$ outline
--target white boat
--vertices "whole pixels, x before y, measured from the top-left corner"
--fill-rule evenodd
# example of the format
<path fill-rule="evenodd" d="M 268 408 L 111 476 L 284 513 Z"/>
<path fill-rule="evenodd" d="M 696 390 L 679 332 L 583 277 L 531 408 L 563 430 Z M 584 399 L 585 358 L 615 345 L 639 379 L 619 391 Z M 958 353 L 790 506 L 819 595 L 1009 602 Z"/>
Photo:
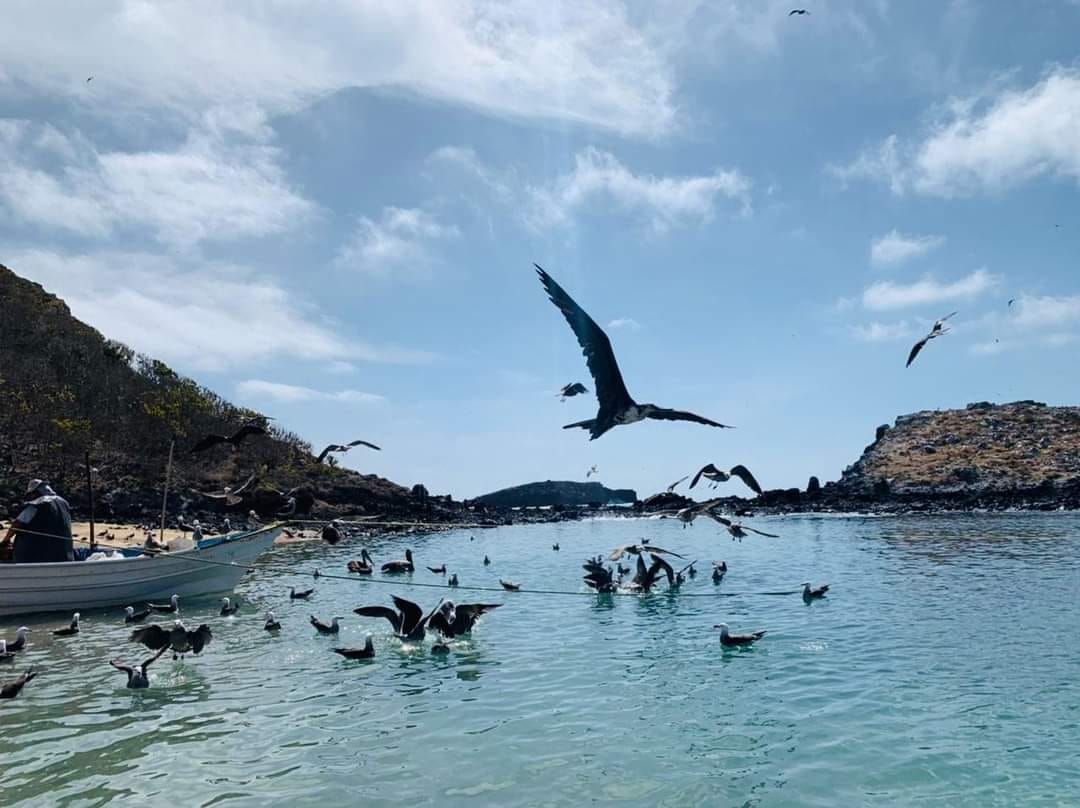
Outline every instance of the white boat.
<path fill-rule="evenodd" d="M 274 524 L 248 531 L 203 540 L 198 547 L 182 551 L 95 561 L 10 564 L 0 564 L 0 617 L 54 611 L 70 612 L 115 606 L 140 606 L 149 601 L 167 602 L 170 596 L 191 597 L 231 591 L 240 581 L 258 556 L 269 548 L 280 534 L 283 526 Z"/>

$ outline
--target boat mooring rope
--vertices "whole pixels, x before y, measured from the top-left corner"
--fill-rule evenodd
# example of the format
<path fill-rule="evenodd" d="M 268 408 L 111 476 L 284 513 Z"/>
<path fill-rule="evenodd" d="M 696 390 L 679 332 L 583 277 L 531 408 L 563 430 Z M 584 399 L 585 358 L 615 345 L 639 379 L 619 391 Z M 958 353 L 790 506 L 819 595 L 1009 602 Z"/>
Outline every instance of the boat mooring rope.
<path fill-rule="evenodd" d="M 448 586 L 444 583 L 428 583 L 396 579 L 386 579 L 355 575 L 345 575 L 321 572 L 318 568 L 308 572 L 273 562 L 262 562 L 257 566 L 199 558 L 196 550 L 172 553 L 135 547 L 124 547 L 95 541 L 93 546 L 104 549 L 123 550 L 140 549 L 148 556 L 164 555 L 171 559 L 224 567 L 236 568 L 241 567 L 248 571 L 267 570 L 287 575 L 346 581 L 357 583 L 407 587 L 433 588 L 443 590 L 485 592 L 511 594 L 510 590 L 499 587 L 491 587 L 471 585 Z M 608 596 L 640 598 L 643 594 L 658 594 L 666 590 L 659 590 L 655 593 L 625 592 L 598 593 L 594 590 L 571 590 L 533 589 L 523 588 L 511 591 L 515 595 L 539 595 L 587 597 L 594 598 Z M 801 593 L 801 589 L 779 591 L 749 592 L 679 592 L 679 597 L 719 598 L 724 597 L 750 597 L 789 596 Z M 67 537 L 19 528 L 19 533 L 63 540 Z M 90 545 L 90 540 L 72 538 L 73 542 Z"/>

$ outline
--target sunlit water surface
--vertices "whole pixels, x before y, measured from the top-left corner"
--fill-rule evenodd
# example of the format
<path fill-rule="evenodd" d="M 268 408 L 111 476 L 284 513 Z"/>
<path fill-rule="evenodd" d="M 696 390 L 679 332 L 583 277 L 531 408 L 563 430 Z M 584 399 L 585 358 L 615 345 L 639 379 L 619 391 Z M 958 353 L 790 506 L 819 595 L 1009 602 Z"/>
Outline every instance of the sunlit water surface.
<path fill-rule="evenodd" d="M 465 585 L 498 586 L 499 576 L 522 582 L 525 588 L 580 591 L 583 558 L 644 537 L 700 561 L 701 573 L 679 591 L 620 598 L 456 591 L 455 600 L 505 603 L 444 658 L 390 638 L 388 623 L 353 616 L 356 605 L 386 603 L 394 592 L 429 606 L 448 591 L 369 582 L 283 575 L 277 565 L 341 573 L 360 546 L 293 545 L 274 549 L 237 590 L 245 609 L 238 618 L 220 619 L 215 599 L 182 604 L 186 623 L 211 622 L 215 640 L 200 657 L 177 663 L 163 657 L 152 669 L 152 689 L 130 692 L 107 660 L 143 658 L 117 612 L 86 613 L 77 639 L 55 640 L 40 630 L 16 667 L 2 666 L 3 681 L 31 662 L 42 672 L 17 700 L 0 702 L 0 804 L 102 805 L 110 801 L 194 805 L 585 805 L 996 805 L 1080 803 L 1080 515 L 1051 514 L 890 518 L 770 518 L 753 522 L 784 537 L 733 542 L 706 523 L 685 530 L 671 521 L 606 520 L 389 539 L 369 544 L 377 561 L 400 557 L 409 545 L 420 566 L 411 581 L 443 583 L 421 565 L 446 563 Z M 722 652 L 713 624 L 722 621 L 737 629 L 767 628 L 768 636 L 750 651 Z M 348 662 L 328 650 L 335 644 L 360 644 L 365 629 L 374 632 L 378 658 L 369 663 Z M 806 606 L 800 597 L 752 594 L 796 589 L 804 579 L 833 584 L 829 599 Z M 345 616 L 340 640 L 317 636 L 307 621 L 309 613 Z M 279 639 L 264 633 L 262 614 L 270 607 L 285 625 Z M 707 575 L 711 559 L 727 559 L 730 572 L 719 587 Z M 287 587 L 316 586 L 312 603 L 289 602 Z M 27 622 L 37 630 L 64 623 L 57 617 Z M 20 621 L 6 620 L 0 634 L 9 638 Z"/>

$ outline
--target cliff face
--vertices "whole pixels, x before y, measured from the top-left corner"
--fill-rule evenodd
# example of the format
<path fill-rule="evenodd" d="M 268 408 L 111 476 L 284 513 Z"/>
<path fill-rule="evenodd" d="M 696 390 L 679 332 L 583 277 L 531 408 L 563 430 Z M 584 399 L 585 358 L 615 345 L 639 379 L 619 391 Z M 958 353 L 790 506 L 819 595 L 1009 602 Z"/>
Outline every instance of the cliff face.
<path fill-rule="evenodd" d="M 476 501 L 485 505 L 504 508 L 517 507 L 558 506 L 579 506 L 597 503 L 602 505 L 613 504 L 633 504 L 636 500 L 636 493 L 629 489 L 609 489 L 597 482 L 547 481 L 530 483 L 499 490 L 476 498 Z"/>
<path fill-rule="evenodd" d="M 843 495 L 880 498 L 890 496 L 961 494 L 990 494 L 1080 487 L 1080 407 L 1053 407 L 1030 400 L 998 405 L 980 402 L 961 410 L 925 411 L 899 417 L 892 427 L 879 427 L 877 438 L 831 488 Z"/>
<path fill-rule="evenodd" d="M 22 500 L 27 478 L 38 477 L 50 480 L 80 511 L 86 504 L 85 453 L 99 470 L 95 483 L 98 514 L 133 518 L 160 508 L 161 487 L 171 439 L 176 441 L 171 490 L 174 507 L 214 510 L 219 507 L 196 492 L 237 485 L 253 473 L 257 475 L 256 496 L 233 508 L 245 514 L 249 506 L 268 514 L 282 506 L 279 491 L 304 485 L 316 499 L 345 510 L 402 510 L 414 506 L 409 490 L 381 478 L 314 463 L 310 445 L 295 435 L 278 428 L 261 414 L 232 404 L 153 358 L 141 355 L 74 318 L 63 301 L 0 264 L 0 514 Z M 188 451 L 206 433 L 229 434 L 246 421 L 262 424 L 269 434 L 248 439 L 237 452 L 220 446 L 194 456 Z"/>

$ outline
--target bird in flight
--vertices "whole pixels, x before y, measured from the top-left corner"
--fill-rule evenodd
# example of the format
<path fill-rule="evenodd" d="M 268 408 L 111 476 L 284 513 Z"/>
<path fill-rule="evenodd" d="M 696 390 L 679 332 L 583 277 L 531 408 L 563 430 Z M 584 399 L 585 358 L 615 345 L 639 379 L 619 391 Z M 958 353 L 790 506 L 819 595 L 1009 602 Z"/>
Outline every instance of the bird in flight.
<path fill-rule="evenodd" d="M 581 394 L 587 393 L 588 389 L 582 384 L 578 382 L 565 385 L 560 391 L 559 395 L 561 400 L 564 401 L 568 398 Z"/>
<path fill-rule="evenodd" d="M 594 380 L 599 409 L 595 418 L 566 425 L 563 429 L 580 428 L 590 431 L 590 440 L 594 440 L 616 426 L 635 423 L 647 419 L 689 421 L 719 428 L 731 428 L 726 425 L 705 418 L 690 412 L 660 407 L 653 404 L 638 404 L 630 395 L 622 378 L 609 338 L 597 324 L 544 269 L 534 263 L 541 282 L 553 304 L 560 309 L 578 340 Z"/>
<path fill-rule="evenodd" d="M 949 329 L 944 325 L 947 320 L 954 316 L 957 312 L 955 311 L 937 320 L 936 320 L 930 332 L 913 346 L 907 360 L 906 367 L 909 367 L 926 344 L 933 339 L 949 333 Z"/>
<path fill-rule="evenodd" d="M 806 9 L 794 9 L 789 12 L 789 17 L 795 15 L 808 15 L 810 12 Z"/>
<path fill-rule="evenodd" d="M 716 521 L 727 529 L 733 540 L 737 538 L 740 540 L 748 534 L 748 532 L 771 538 L 781 538 L 776 534 L 772 534 L 751 528 L 726 518 L 715 513 L 710 510 L 705 512 L 706 515 Z"/>
<path fill-rule="evenodd" d="M 235 506 L 244 500 L 240 495 L 247 490 L 253 484 L 256 479 L 256 475 L 252 474 L 243 484 L 236 488 L 225 487 L 222 492 L 199 492 L 204 496 L 211 499 L 222 500 L 229 506 Z"/>
<path fill-rule="evenodd" d="M 91 75 L 86 79 L 86 83 L 88 83 L 92 81 L 94 77 Z"/>
<path fill-rule="evenodd" d="M 218 444 L 227 443 L 231 444 L 234 449 L 238 449 L 240 445 L 248 436 L 257 435 L 266 435 L 266 429 L 252 422 L 244 425 L 231 435 L 210 434 L 199 441 L 192 447 L 189 453 L 194 454 L 202 452 Z"/>
<path fill-rule="evenodd" d="M 362 440 L 355 440 L 345 444 L 330 444 L 323 449 L 316 459 L 316 463 L 322 463 L 329 453 L 345 453 L 355 446 L 362 445 L 377 451 L 381 451 L 381 448 L 369 442 Z"/>
<path fill-rule="evenodd" d="M 598 469 L 596 465 L 592 465 L 587 472 L 586 477 L 587 479 L 595 474 L 598 474 Z"/>
<path fill-rule="evenodd" d="M 676 487 L 687 479 L 689 479 L 689 475 L 683 477 L 669 485 L 666 489 L 667 493 L 672 493 Z"/>
<path fill-rule="evenodd" d="M 653 554 L 665 554 L 684 559 L 684 556 L 657 546 L 648 544 L 630 544 L 615 548 L 608 557 L 610 561 L 618 561 L 625 555 L 635 555 L 640 557 L 641 553 L 646 552 Z"/>
<path fill-rule="evenodd" d="M 702 476 L 711 481 L 715 484 L 728 481 L 733 476 L 738 477 L 752 490 L 757 494 L 763 493 L 761 487 L 748 469 L 741 464 L 733 467 L 727 472 L 719 469 L 711 463 L 705 466 L 695 474 L 689 486 L 690 490 L 694 488 Z"/>

